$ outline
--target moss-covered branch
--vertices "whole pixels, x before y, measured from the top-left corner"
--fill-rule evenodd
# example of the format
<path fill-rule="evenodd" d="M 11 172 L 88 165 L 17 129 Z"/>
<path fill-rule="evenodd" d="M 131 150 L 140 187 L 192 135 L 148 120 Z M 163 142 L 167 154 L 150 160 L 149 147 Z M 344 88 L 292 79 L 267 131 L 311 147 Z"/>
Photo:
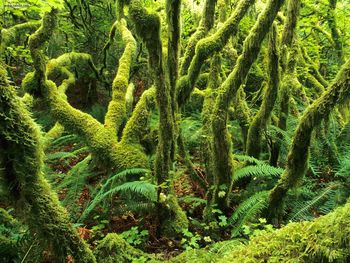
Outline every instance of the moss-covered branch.
<path fill-rule="evenodd" d="M 322 120 L 326 119 L 334 107 L 341 105 L 349 99 L 350 85 L 350 61 L 348 61 L 341 70 L 333 83 L 322 95 L 322 96 L 311 105 L 307 109 L 300 121 L 294 136 L 291 148 L 288 155 L 288 161 L 286 169 L 279 181 L 272 191 L 271 190 L 268 212 L 271 218 L 275 217 L 278 213 L 281 207 L 289 189 L 297 185 L 297 184 L 303 177 L 308 166 L 309 149 L 311 140 L 311 135 L 314 128 L 320 124 Z"/>
<path fill-rule="evenodd" d="M 182 60 L 180 71 L 180 76 L 184 76 L 186 75 L 192 59 L 195 53 L 196 46 L 199 40 L 203 38 L 209 31 L 213 26 L 214 25 L 214 21 L 215 7 L 217 0 L 206 0 L 203 8 L 202 17 L 199 26 L 196 31 L 190 38 L 183 57 Z"/>
<path fill-rule="evenodd" d="M 137 34 L 141 37 L 147 48 L 149 56 L 149 63 L 154 79 L 156 90 L 156 99 L 159 110 L 159 131 L 158 144 L 155 163 L 155 173 L 158 185 L 167 184 L 166 194 L 168 194 L 169 201 L 165 207 L 159 202 L 160 208 L 159 210 L 163 226 L 162 231 L 168 235 L 172 235 L 181 233 L 182 229 L 187 228 L 188 224 L 186 216 L 179 206 L 175 197 L 171 194 L 173 186 L 170 179 L 171 151 L 174 144 L 174 118 L 171 100 L 171 95 L 169 85 L 167 84 L 163 67 L 162 46 L 160 35 L 160 19 L 156 14 L 148 13 L 139 0 L 133 0 L 130 4 L 129 9 L 131 17 L 134 21 Z"/>
<path fill-rule="evenodd" d="M 125 127 L 122 134 L 121 143 L 128 144 L 140 144 L 140 142 L 147 133 L 149 131 L 148 127 L 148 123 L 151 112 L 155 107 L 155 98 L 156 88 L 152 87 L 145 91 L 142 95 L 135 108 L 132 113 L 132 114 Z"/>
<path fill-rule="evenodd" d="M 126 46 L 122 55 L 119 62 L 117 73 L 112 85 L 112 99 L 109 104 L 107 113 L 105 117 L 105 127 L 110 131 L 113 136 L 117 136 L 117 134 L 121 126 L 126 119 L 126 106 L 125 95 L 128 87 L 129 81 L 129 77 L 132 59 L 136 51 L 136 42 L 130 31 L 127 29 L 125 20 L 120 20 L 120 28 L 122 35 L 123 40 Z"/>
<path fill-rule="evenodd" d="M 337 2 L 337 0 L 329 0 L 329 6 L 328 15 L 327 19 L 328 25 L 331 31 L 332 38 L 334 42 L 335 49 L 337 53 L 338 59 L 338 64 L 341 65 L 344 63 L 344 58 L 342 42 L 337 26 L 336 18 L 335 13 Z"/>
<path fill-rule="evenodd" d="M 2 29 L 1 31 L 0 38 L 0 53 L 1 55 L 4 51 L 4 50 L 10 43 L 14 42 L 17 36 L 24 33 L 26 31 L 33 31 L 37 29 L 40 25 L 40 21 L 35 21 L 33 22 L 27 22 L 20 24 L 18 24 L 12 27 L 6 29 Z"/>
<path fill-rule="evenodd" d="M 264 10 L 259 16 L 257 21 L 244 42 L 242 54 L 238 58 L 234 69 L 223 83 L 220 88 L 213 112 L 212 128 L 213 132 L 214 162 L 214 168 L 215 174 L 220 180 L 220 184 L 226 185 L 228 194 L 230 191 L 231 183 L 231 179 L 233 171 L 231 141 L 230 137 L 227 130 L 227 116 L 230 103 L 245 79 L 248 73 L 250 68 L 256 59 L 260 50 L 261 44 L 272 24 L 280 8 L 284 2 L 283 0 L 269 0 Z M 224 203 L 222 202 L 221 206 L 225 207 Z"/>
<path fill-rule="evenodd" d="M 178 82 L 177 93 L 178 100 L 179 106 L 183 105 L 188 99 L 193 89 L 198 77 L 200 73 L 201 67 L 203 65 L 204 61 L 217 52 L 221 51 L 227 43 L 231 36 L 233 36 L 237 32 L 239 23 L 244 16 L 248 9 L 254 2 L 256 0 L 240 0 L 235 10 L 228 20 L 223 24 L 217 32 L 210 36 L 200 40 L 196 46 L 196 51 L 194 56 L 190 64 L 187 75 L 181 77 Z"/>
<path fill-rule="evenodd" d="M 261 148 L 261 139 L 262 133 L 266 128 L 267 123 L 269 119 L 276 101 L 277 97 L 278 90 L 280 77 L 278 48 L 277 37 L 277 27 L 275 23 L 273 27 L 272 27 L 269 39 L 269 50 L 268 54 L 269 62 L 268 74 L 269 78 L 267 87 L 265 91 L 262 103 L 258 112 L 255 116 L 249 127 L 247 140 L 246 147 L 246 154 L 253 157 L 258 158 L 260 154 Z"/>
<path fill-rule="evenodd" d="M 280 53 L 280 61 L 282 77 L 282 82 L 283 84 L 280 88 L 279 97 L 280 103 L 279 116 L 278 127 L 282 130 L 286 130 L 287 126 L 287 121 L 289 113 L 289 106 L 290 88 L 294 87 L 289 84 L 299 84 L 297 77 L 295 73 L 296 57 L 296 52 L 295 37 L 298 18 L 300 6 L 300 0 L 289 0 L 287 8 L 287 15 L 284 26 L 282 34 L 281 46 Z M 270 156 L 270 164 L 276 166 L 279 158 L 280 148 L 279 142 L 277 141 L 272 144 Z"/>
<path fill-rule="evenodd" d="M 61 206 L 57 197 L 51 190 L 49 185 L 45 179 L 42 172 L 43 162 L 43 151 L 39 128 L 34 122 L 18 97 L 16 97 L 14 89 L 8 85 L 6 78 L 5 70 L 0 67 L 0 108 L 2 109 L 0 115 L 0 145 L 2 150 L 6 152 L 3 160 L 4 170 L 4 177 L 9 193 L 13 200 L 17 213 L 23 216 L 23 218 L 33 232 L 38 234 L 43 246 L 48 248 L 54 253 L 56 262 L 63 262 L 69 254 L 78 262 L 96 262 L 94 257 L 91 251 L 75 230 L 69 221 L 67 213 Z"/>
<path fill-rule="evenodd" d="M 58 122 L 65 127 L 66 130 L 81 136 L 91 151 L 96 157 L 103 156 L 100 161 L 105 163 L 110 169 L 119 170 L 135 167 L 148 167 L 148 162 L 145 153 L 139 148 L 132 145 L 125 145 L 117 141 L 115 135 L 107 129 L 90 115 L 74 108 L 68 103 L 66 99 L 59 90 L 54 82 L 47 80 L 46 71 L 46 65 L 44 56 L 40 48 L 50 37 L 56 23 L 56 12 L 53 11 L 44 15 L 42 27 L 30 37 L 29 45 L 31 53 L 36 65 L 41 65 L 36 67 L 36 72 L 31 76 L 33 82 L 39 82 L 49 106 L 51 112 Z M 30 83 L 30 79 L 27 79 L 28 83 Z M 125 99 L 124 106 L 125 108 Z"/>

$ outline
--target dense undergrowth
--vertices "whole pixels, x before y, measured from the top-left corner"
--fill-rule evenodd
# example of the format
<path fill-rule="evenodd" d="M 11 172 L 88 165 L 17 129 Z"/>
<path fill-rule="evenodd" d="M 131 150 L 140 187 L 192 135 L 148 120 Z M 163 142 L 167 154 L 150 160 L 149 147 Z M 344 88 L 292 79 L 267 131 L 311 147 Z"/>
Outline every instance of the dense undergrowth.
<path fill-rule="evenodd" d="M 258 1 L 249 0 L 161 1 L 136 0 L 102 1 L 59 0 L 22 2 L 13 0 L 1 5 L 0 74 L 0 262 L 7 262 L 304 262 L 346 262 L 350 261 L 349 204 L 350 143 L 349 105 L 350 71 L 349 52 L 350 36 L 349 25 L 350 4 L 347 0 L 289 1 L 276 0 Z"/>

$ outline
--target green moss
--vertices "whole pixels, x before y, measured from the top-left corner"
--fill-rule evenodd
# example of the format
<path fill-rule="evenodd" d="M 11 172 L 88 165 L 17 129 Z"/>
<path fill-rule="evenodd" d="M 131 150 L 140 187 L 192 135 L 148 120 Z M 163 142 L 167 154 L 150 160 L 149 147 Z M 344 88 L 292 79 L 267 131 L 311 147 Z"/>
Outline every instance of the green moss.
<path fill-rule="evenodd" d="M 195 88 L 192 93 L 189 100 L 186 104 L 184 108 L 185 111 L 190 112 L 200 112 L 201 108 L 202 109 L 205 96 L 206 92 L 202 90 Z"/>
<path fill-rule="evenodd" d="M 95 252 L 96 257 L 98 262 L 103 263 L 116 263 L 116 262 L 120 263 L 133 262 L 139 260 L 141 260 L 137 262 L 149 262 L 152 258 L 152 256 L 132 247 L 116 233 L 110 233 L 98 243 Z"/>
<path fill-rule="evenodd" d="M 161 228 L 161 232 L 166 236 L 179 236 L 183 231 L 184 230 L 188 228 L 189 224 L 186 214 L 178 204 L 176 196 L 173 194 L 169 194 L 166 200 L 162 205 L 164 208 L 162 212 L 163 214 L 163 220 Z"/>
<path fill-rule="evenodd" d="M 34 95 L 40 94 L 40 82 L 38 77 L 36 73 L 35 75 L 35 72 L 29 72 L 24 78 L 22 81 L 21 86 L 24 92 L 31 94 L 36 94 Z"/>
<path fill-rule="evenodd" d="M 8 85 L 6 78 L 6 73 L 4 69 L 0 67 L 0 143 L 1 147 L 6 153 L 2 161 L 5 165 L 3 176 L 17 213 L 21 216 L 28 225 L 32 232 L 37 234 L 43 246 L 51 250 L 54 254 L 57 261 L 64 260 L 68 255 L 72 255 L 74 259 L 80 262 L 95 262 L 94 256 L 86 244 L 79 236 L 68 219 L 67 213 L 60 204 L 56 194 L 53 193 L 49 185 L 42 174 L 43 158 L 42 141 L 40 135 L 40 131 L 38 127 L 31 118 L 29 113 L 25 108 L 20 99 L 16 97 L 14 89 Z"/>
<path fill-rule="evenodd" d="M 39 26 L 40 25 L 40 21 L 34 21 L 30 22 L 26 22 L 21 24 L 18 24 L 9 28 L 5 29 L 1 29 L 0 40 L 0 53 L 3 53 L 6 47 L 8 46 L 16 40 L 16 37 L 22 34 L 24 35 L 26 31 L 32 31 L 36 30 Z"/>
<path fill-rule="evenodd" d="M 229 193 L 231 190 L 231 179 L 233 171 L 231 141 L 230 135 L 228 134 L 227 127 L 227 116 L 230 103 L 247 75 L 253 63 L 257 58 L 263 40 L 274 20 L 280 8 L 284 2 L 283 0 L 269 0 L 264 11 L 259 15 L 258 19 L 243 44 L 243 51 L 237 60 L 236 66 L 221 86 L 216 101 L 213 112 L 212 128 L 213 132 L 213 139 L 214 171 L 216 175 L 220 180 L 219 185 L 225 184 Z M 228 204 L 221 203 L 221 209 L 225 208 Z"/>
<path fill-rule="evenodd" d="M 109 104 L 107 113 L 105 119 L 105 127 L 110 130 L 113 135 L 116 136 L 121 126 L 126 120 L 126 105 L 125 96 L 128 86 L 130 70 L 132 59 L 136 51 L 136 42 L 131 33 L 127 28 L 125 20 L 120 20 L 120 28 L 122 35 L 123 40 L 126 46 L 122 55 L 119 62 L 117 73 L 112 85 L 112 100 Z"/>
<path fill-rule="evenodd" d="M 243 150 L 246 150 L 246 144 L 248 135 L 248 131 L 251 121 L 251 111 L 247 103 L 246 98 L 246 94 L 244 90 L 244 86 L 241 86 L 238 90 L 236 95 L 234 99 L 234 117 L 238 122 L 239 126 L 240 126 L 243 139 Z"/>
<path fill-rule="evenodd" d="M 177 85 L 178 102 L 180 106 L 184 104 L 188 99 L 193 89 L 200 72 L 201 67 L 204 61 L 212 55 L 217 52 L 221 51 L 228 42 L 229 38 L 237 32 L 239 23 L 247 11 L 250 5 L 253 4 L 254 0 L 246 0 L 238 2 L 240 3 L 235 9 L 233 13 L 230 17 L 217 32 L 210 36 L 200 40 L 196 46 L 195 54 L 191 62 L 188 70 L 188 74 L 181 77 Z"/>
<path fill-rule="evenodd" d="M 180 70 L 180 75 L 182 76 L 186 75 L 192 59 L 195 54 L 195 49 L 198 42 L 201 39 L 206 35 L 213 26 L 214 22 L 215 7 L 216 5 L 217 0 L 206 0 L 204 6 L 202 16 L 200 23 L 196 31 L 190 38 L 187 46 L 186 47 Z"/>
<path fill-rule="evenodd" d="M 143 6 L 140 0 L 133 0 L 130 4 L 129 9 L 131 17 L 135 25 L 137 33 L 145 44 L 147 48 L 149 56 L 149 65 L 154 79 L 156 90 L 156 99 L 159 110 L 159 129 L 158 144 L 155 163 L 155 174 L 158 185 L 167 184 L 167 194 L 172 192 L 173 187 L 171 183 L 170 173 L 170 167 L 175 147 L 175 122 L 174 115 L 175 111 L 171 95 L 170 86 L 167 81 L 163 67 L 163 60 L 162 43 L 160 37 L 160 20 L 157 14 L 149 13 Z M 175 220 L 182 220 L 178 222 L 171 221 L 172 224 L 183 224 L 182 216 L 184 215 L 181 211 L 179 206 L 172 205 L 164 208 L 165 211 L 159 211 L 162 223 L 167 220 L 170 216 Z M 179 229 L 174 226 L 172 235 L 178 234 Z M 171 204 L 177 203 L 176 197 Z"/>
<path fill-rule="evenodd" d="M 268 85 L 264 93 L 263 100 L 258 112 L 253 119 L 249 126 L 246 145 L 246 154 L 254 157 L 258 159 L 261 151 L 261 142 L 262 132 L 266 129 L 268 121 L 270 117 L 276 101 L 279 85 L 280 76 L 279 75 L 279 59 L 277 43 L 277 26 L 275 23 L 271 31 L 269 41 L 269 78 Z"/>
<path fill-rule="evenodd" d="M 131 82 L 128 86 L 127 90 L 125 94 L 126 113 L 127 117 L 131 117 L 130 116 L 133 110 L 134 99 L 135 85 L 132 83 Z"/>
<path fill-rule="evenodd" d="M 57 121 L 54 126 L 45 134 L 44 141 L 44 149 L 47 149 L 55 139 L 59 138 L 63 133 L 64 131 L 64 127 L 60 124 Z"/>
<path fill-rule="evenodd" d="M 138 167 L 147 167 L 148 163 L 147 157 L 140 147 L 136 145 L 126 145 L 118 142 L 114 131 L 106 127 L 96 120 L 90 115 L 74 108 L 67 102 L 66 97 L 61 95 L 67 85 L 73 81 L 70 71 L 65 71 L 63 66 L 71 66 L 77 63 L 79 66 L 82 61 L 86 61 L 92 63 L 90 56 L 82 53 L 73 53 L 65 54 L 49 63 L 48 67 L 46 68 L 44 59 L 41 55 L 41 46 L 45 43 L 39 43 L 39 40 L 46 41 L 52 32 L 55 25 L 55 19 L 50 16 L 55 16 L 55 11 L 44 15 L 43 23 L 39 30 L 30 37 L 30 41 L 31 53 L 37 64 L 42 65 L 36 68 L 35 73 L 39 80 L 43 92 L 50 107 L 50 111 L 56 119 L 66 130 L 81 136 L 95 157 L 108 167 L 113 170 L 117 171 L 129 168 Z M 122 64 L 132 63 L 130 61 L 135 45 L 134 40 L 130 32 L 126 29 L 125 24 L 120 25 L 124 31 L 124 40 L 131 44 L 126 49 L 121 59 Z M 57 87 L 55 83 L 46 79 L 46 74 L 61 67 L 68 77 L 63 81 L 61 86 Z M 128 79 L 128 66 L 120 65 L 113 90 L 119 90 L 117 86 L 119 84 L 120 76 L 125 76 L 127 73 L 126 79 Z M 125 112 L 125 97 L 126 86 L 123 90 L 122 106 Z"/>
<path fill-rule="evenodd" d="M 155 107 L 155 93 L 156 91 L 154 86 L 143 93 L 133 112 L 124 129 L 122 137 L 121 142 L 127 144 L 129 143 L 134 144 L 139 143 L 147 133 L 149 130 L 149 119 L 152 111 Z"/>
<path fill-rule="evenodd" d="M 289 152 L 287 166 L 279 181 L 270 194 L 269 215 L 271 219 L 279 215 L 283 201 L 289 189 L 296 186 L 298 182 L 302 179 L 307 169 L 308 165 L 309 151 L 311 140 L 312 131 L 321 123 L 321 121 L 327 118 L 332 110 L 337 106 L 341 105 L 349 100 L 348 92 L 350 80 L 350 61 L 348 61 L 341 70 L 333 83 L 322 95 L 322 96 L 313 103 L 307 108 L 300 121 L 294 135 L 292 145 Z"/>
<path fill-rule="evenodd" d="M 285 262 L 341 262 L 348 262 L 350 258 L 349 241 L 350 231 L 349 225 L 350 219 L 350 205 L 349 203 L 342 207 L 337 209 L 333 212 L 325 216 L 318 218 L 311 222 L 291 223 L 279 230 L 269 233 L 265 233 L 254 238 L 245 246 L 240 246 L 235 249 L 227 256 L 218 262 L 281 262 L 282 259 Z"/>

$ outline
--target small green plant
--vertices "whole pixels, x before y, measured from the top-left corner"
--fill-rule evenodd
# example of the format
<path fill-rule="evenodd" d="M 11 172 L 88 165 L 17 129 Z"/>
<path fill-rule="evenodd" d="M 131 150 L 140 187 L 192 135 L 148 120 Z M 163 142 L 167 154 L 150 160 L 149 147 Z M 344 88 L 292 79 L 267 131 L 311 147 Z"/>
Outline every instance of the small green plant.
<path fill-rule="evenodd" d="M 182 231 L 183 237 L 181 243 L 182 247 L 186 250 L 194 249 L 198 249 L 200 246 L 198 242 L 203 238 L 197 233 L 193 233 L 187 229 L 185 229 Z"/>
<path fill-rule="evenodd" d="M 105 233 L 103 233 L 103 229 L 104 231 L 107 227 L 109 223 L 109 221 L 104 219 L 101 219 L 99 215 L 97 215 L 92 218 L 98 222 L 98 224 L 94 225 L 91 229 L 92 238 L 97 239 L 95 240 L 103 238 L 105 235 Z M 75 224 L 78 225 L 82 225 L 80 224 Z"/>
<path fill-rule="evenodd" d="M 271 232 L 275 229 L 273 227 L 271 224 L 267 224 L 267 222 L 265 218 L 260 218 L 259 217 L 258 222 L 245 225 L 242 226 L 242 233 L 247 236 L 249 237 L 256 236 L 266 233 Z"/>
<path fill-rule="evenodd" d="M 139 247 L 146 242 L 149 236 L 149 234 L 148 230 L 139 230 L 138 226 L 134 226 L 129 230 L 125 231 L 119 235 L 126 241 L 131 245 L 135 247 Z"/>

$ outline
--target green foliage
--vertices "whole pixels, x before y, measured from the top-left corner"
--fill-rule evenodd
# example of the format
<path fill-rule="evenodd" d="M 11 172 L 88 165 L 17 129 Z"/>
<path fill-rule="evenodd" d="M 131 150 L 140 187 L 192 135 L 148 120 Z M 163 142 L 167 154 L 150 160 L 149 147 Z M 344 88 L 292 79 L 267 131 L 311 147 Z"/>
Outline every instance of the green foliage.
<path fill-rule="evenodd" d="M 135 247 L 142 247 L 143 244 L 147 241 L 149 234 L 148 230 L 141 230 L 141 232 L 137 226 L 133 226 L 135 227 L 131 227 L 131 229 L 123 232 L 120 235 L 123 239 L 131 245 Z"/>
<path fill-rule="evenodd" d="M 124 197 L 124 201 L 127 200 L 131 201 L 131 205 L 127 209 L 136 209 L 136 212 L 140 212 L 141 208 L 150 208 L 153 203 L 157 201 L 157 188 L 155 185 L 144 180 L 142 181 L 130 181 L 125 182 L 126 177 L 143 174 L 147 174 L 150 170 L 135 168 L 131 169 L 125 170 L 112 176 L 103 184 L 101 188 L 79 218 L 79 222 L 84 221 L 94 209 L 95 207 L 108 198 L 118 193 L 123 197 Z M 134 201 L 136 201 L 138 196 L 142 201 L 148 205 L 144 206 L 140 205 L 140 206 L 135 205 Z M 127 202 L 123 202 L 123 204 L 128 204 Z"/>
<path fill-rule="evenodd" d="M 267 179 L 275 178 L 279 176 L 283 173 L 284 169 L 271 166 L 267 164 L 263 164 L 261 163 L 257 165 L 251 165 L 240 168 L 234 172 L 233 178 L 233 182 L 237 182 L 243 179 L 247 178 L 251 178 L 255 180 L 259 178 L 269 178 Z"/>
<path fill-rule="evenodd" d="M 302 221 L 314 219 L 319 210 L 323 214 L 327 214 L 336 207 L 329 201 L 335 198 L 335 196 L 340 185 L 335 183 L 331 183 L 330 185 L 319 191 L 317 191 L 316 195 L 310 200 L 298 202 L 295 197 L 293 202 L 294 206 L 294 211 L 288 215 L 290 221 Z"/>
<path fill-rule="evenodd" d="M 78 199 L 81 193 L 84 188 L 88 183 L 88 178 L 92 176 L 91 168 L 90 166 L 91 156 L 89 155 L 83 160 L 76 164 L 63 178 L 55 188 L 56 191 L 61 191 L 59 190 L 68 189 L 62 202 L 75 219 L 77 214 L 80 209 L 81 209 L 78 203 Z"/>
<path fill-rule="evenodd" d="M 231 237 L 237 237 L 242 230 L 243 226 L 257 219 L 257 216 L 259 216 L 264 208 L 266 208 L 268 199 L 269 191 L 263 191 L 255 194 L 244 201 L 237 207 L 235 211 L 229 219 L 228 223 L 234 227 L 231 232 Z"/>
<path fill-rule="evenodd" d="M 188 229 L 184 229 L 182 232 L 183 238 L 181 239 L 181 243 L 182 247 L 186 250 L 195 249 L 193 248 L 198 248 L 201 246 L 197 243 L 203 238 L 198 234 L 196 233 L 194 234 L 190 231 Z"/>

